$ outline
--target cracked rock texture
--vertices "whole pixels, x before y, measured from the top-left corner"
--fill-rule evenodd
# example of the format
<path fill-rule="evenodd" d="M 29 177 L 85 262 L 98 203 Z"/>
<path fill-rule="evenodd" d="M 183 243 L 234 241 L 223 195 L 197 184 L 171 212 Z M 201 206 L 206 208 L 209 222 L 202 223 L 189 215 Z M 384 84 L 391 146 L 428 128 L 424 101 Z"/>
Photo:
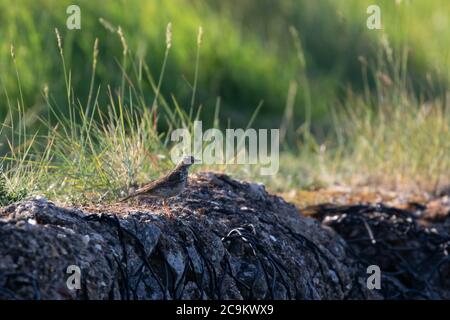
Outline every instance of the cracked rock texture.
<path fill-rule="evenodd" d="M 331 229 L 321 225 L 318 221 L 301 215 L 295 207 L 278 197 L 268 194 L 263 186 L 235 181 L 227 176 L 210 173 L 191 175 L 188 189 L 180 196 L 169 201 L 169 208 L 176 218 L 170 218 L 165 214 L 160 202 L 123 204 L 82 207 L 62 208 L 42 198 L 22 202 L 3 208 L 0 214 L 0 299 L 374 299 L 381 298 L 377 292 L 366 289 L 366 266 L 359 264 L 347 253 L 346 242 Z M 80 289 L 69 289 L 68 280 L 73 274 L 67 271 L 70 265 L 80 267 Z"/>

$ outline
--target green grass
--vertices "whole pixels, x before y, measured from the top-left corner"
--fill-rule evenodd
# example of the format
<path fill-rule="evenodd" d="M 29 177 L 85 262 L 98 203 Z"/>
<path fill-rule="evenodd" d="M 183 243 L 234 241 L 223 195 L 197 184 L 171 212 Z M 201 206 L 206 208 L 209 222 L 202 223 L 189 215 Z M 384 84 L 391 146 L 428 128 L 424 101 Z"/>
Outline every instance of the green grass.
<path fill-rule="evenodd" d="M 94 5 L 82 2 L 83 28 L 96 32 L 68 32 L 59 26 L 60 42 L 55 37 L 54 26 L 64 25 L 65 2 L 42 1 L 43 11 L 31 3 L 28 11 L 18 11 L 6 1 L 0 1 L 8 28 L 0 30 L 14 41 L 14 52 L 0 55 L 1 76 L 3 91 L 0 102 L 4 117 L 0 133 L 2 145 L 0 199 L 4 205 L 26 196 L 40 194 L 64 203 L 88 203 L 116 201 L 129 187 L 155 178 L 171 167 L 169 134 L 172 129 L 184 127 L 191 130 L 194 119 L 201 119 L 219 128 L 247 126 L 260 100 L 265 102 L 253 126 L 281 127 L 283 141 L 279 174 L 273 177 L 259 176 L 259 166 L 199 166 L 195 170 L 223 170 L 238 178 L 266 183 L 271 190 L 278 191 L 341 184 L 382 186 L 387 188 L 433 191 L 449 181 L 446 177 L 450 167 L 449 101 L 445 50 L 440 55 L 443 33 L 433 40 L 423 36 L 423 31 L 405 33 L 408 27 L 427 13 L 438 14 L 439 8 L 412 3 L 405 8 L 382 2 L 385 31 L 370 34 L 362 29 L 365 15 L 358 15 L 365 5 L 351 0 L 337 4 L 328 1 L 312 2 L 285 1 L 281 4 L 263 1 L 257 12 L 252 0 L 241 6 L 238 14 L 233 6 L 178 2 L 154 2 L 126 7 L 120 1 L 113 2 L 100 14 Z M 263 20 L 269 7 L 286 20 L 278 28 L 277 19 Z M 395 31 L 388 27 L 397 16 L 396 10 L 402 10 L 401 31 Z M 329 33 L 342 27 L 343 37 L 330 37 Z M 169 46 L 166 26 L 168 21 L 173 21 Z M 201 43 L 197 39 L 200 24 L 204 31 Z M 42 23 L 38 18 L 47 15 L 52 23 Z M 314 21 L 324 15 L 331 18 L 318 24 Z M 340 22 L 336 9 L 348 19 Z M 0 52 L 5 52 L 6 43 L 1 42 Z M 318 36 L 323 35 L 323 43 L 317 43 Z M 434 25 L 426 30 L 440 30 Z M 269 21 L 262 26 L 258 20 Z M 19 32 L 19 26 L 29 32 Z"/>
<path fill-rule="evenodd" d="M 299 85 L 293 114 L 295 125 L 300 125 L 305 119 L 305 96 L 310 90 L 311 114 L 315 126 L 320 128 L 327 119 L 327 111 L 331 100 L 344 97 L 346 85 L 351 85 L 356 92 L 363 89 L 358 56 L 363 55 L 369 60 L 377 55 L 378 41 L 383 32 L 387 34 L 394 48 L 410 47 L 409 69 L 418 87 L 442 94 L 441 86 L 447 83 L 449 75 L 449 50 L 447 44 L 450 7 L 446 0 L 437 0 L 427 3 L 420 1 L 401 1 L 400 6 L 389 0 L 376 0 L 382 9 L 383 31 L 370 31 L 365 28 L 366 7 L 374 1 L 347 0 L 339 1 L 324 0 L 314 1 L 287 0 L 279 1 L 234 0 L 225 2 L 176 0 L 170 1 L 112 0 L 104 7 L 93 1 L 78 1 L 82 14 L 82 30 L 70 31 L 65 28 L 67 6 L 72 2 L 51 0 L 25 1 L 0 0 L 0 81 L 12 97 L 19 94 L 13 68 L 9 58 L 10 43 L 15 44 L 21 78 L 25 109 L 45 110 L 45 103 L 40 93 L 45 84 L 49 86 L 57 106 L 63 111 L 66 98 L 64 83 L 60 81 L 59 54 L 52 36 L 54 28 L 58 27 L 63 37 L 67 63 L 73 66 L 72 83 L 81 101 L 87 103 L 89 91 L 90 64 L 91 50 L 95 39 L 99 38 L 99 60 L 104 61 L 98 68 L 95 76 L 96 82 L 116 88 L 122 84 L 121 71 L 115 56 L 120 60 L 122 48 L 117 34 L 103 27 L 98 19 L 103 18 L 116 27 L 120 25 L 129 43 L 129 47 L 146 63 L 153 74 L 160 74 L 161 62 L 164 56 L 164 27 L 171 20 L 173 27 L 173 51 L 165 73 L 170 80 L 163 83 L 161 93 L 165 96 L 176 95 L 181 106 L 187 110 L 191 103 L 193 82 L 196 72 L 193 66 L 197 57 L 196 36 L 199 25 L 203 26 L 204 40 L 199 56 L 201 63 L 198 73 L 196 105 L 204 105 L 204 118 L 212 118 L 216 97 L 220 96 L 224 121 L 231 117 L 231 122 L 242 126 L 262 99 L 265 103 L 255 124 L 261 127 L 279 127 L 278 118 L 282 116 L 285 97 L 292 81 L 301 82 L 302 69 L 289 28 L 293 25 L 298 31 L 308 63 L 306 71 L 310 83 L 309 90 Z M 3 89 L 0 93 L 0 116 L 5 117 L 7 110 Z M 425 80 L 428 72 L 436 81 L 430 86 Z M 146 99 L 152 100 L 153 91 L 144 91 Z M 103 106 L 109 101 L 103 94 L 100 98 Z"/>
<path fill-rule="evenodd" d="M 1 171 L 0 182 L 0 206 L 5 206 L 23 199 L 27 196 L 27 191 L 23 189 L 16 191 L 12 191 L 7 188 L 6 184 L 6 180 Z"/>

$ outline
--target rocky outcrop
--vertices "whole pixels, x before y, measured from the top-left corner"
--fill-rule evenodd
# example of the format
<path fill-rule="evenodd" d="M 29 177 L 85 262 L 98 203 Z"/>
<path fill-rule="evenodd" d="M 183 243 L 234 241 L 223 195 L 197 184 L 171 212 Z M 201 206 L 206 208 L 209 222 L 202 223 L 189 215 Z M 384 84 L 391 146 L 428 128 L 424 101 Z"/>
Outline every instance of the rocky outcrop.
<path fill-rule="evenodd" d="M 108 205 L 85 207 L 62 208 L 43 198 L 37 198 L 11 205 L 2 209 L 0 216 L 0 298 L 5 299 L 373 299 L 382 297 L 375 291 L 366 288 L 366 266 L 349 254 L 347 242 L 329 227 L 323 226 L 317 220 L 301 215 L 295 207 L 278 197 L 268 194 L 263 186 L 235 181 L 224 175 L 205 173 L 190 177 L 189 187 L 182 195 L 169 201 L 169 208 L 176 218 L 170 218 L 158 202 L 149 203 Z"/>
<path fill-rule="evenodd" d="M 446 203 L 445 199 L 435 199 L 426 206 L 411 203 L 410 207 L 416 207 L 409 210 L 386 206 L 380 203 L 374 204 L 357 204 L 340 206 L 330 205 L 321 205 L 315 208 L 308 208 L 314 212 L 314 217 L 320 220 L 322 224 L 332 228 L 348 243 L 348 252 L 363 265 L 373 265 L 380 269 L 381 283 L 379 292 L 386 299 L 450 299 L 450 258 L 449 254 L 450 246 L 450 219 L 448 207 L 441 205 L 437 206 L 438 202 Z"/>

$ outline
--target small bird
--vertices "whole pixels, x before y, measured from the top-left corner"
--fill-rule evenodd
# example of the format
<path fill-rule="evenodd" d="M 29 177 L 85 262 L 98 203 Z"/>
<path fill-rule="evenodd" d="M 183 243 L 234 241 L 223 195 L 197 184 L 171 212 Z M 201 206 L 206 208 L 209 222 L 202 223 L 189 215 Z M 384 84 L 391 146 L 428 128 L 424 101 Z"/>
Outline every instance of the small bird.
<path fill-rule="evenodd" d="M 124 198 L 118 201 L 123 202 L 131 198 L 137 197 L 144 198 L 162 198 L 164 209 L 168 209 L 166 202 L 167 199 L 178 195 L 184 190 L 187 184 L 189 167 L 195 163 L 196 159 L 192 156 L 185 156 L 182 160 L 173 170 L 164 176 L 141 187 L 131 194 Z"/>

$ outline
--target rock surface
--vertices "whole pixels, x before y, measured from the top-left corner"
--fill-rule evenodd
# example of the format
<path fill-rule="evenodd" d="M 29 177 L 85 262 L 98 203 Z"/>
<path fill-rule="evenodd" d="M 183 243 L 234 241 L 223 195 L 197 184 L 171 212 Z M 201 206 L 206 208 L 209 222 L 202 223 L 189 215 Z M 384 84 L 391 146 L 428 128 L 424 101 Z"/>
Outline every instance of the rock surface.
<path fill-rule="evenodd" d="M 235 181 L 224 175 L 205 173 L 191 176 L 189 187 L 181 196 L 170 200 L 169 207 L 175 218 L 170 218 L 161 207 L 161 202 L 69 208 L 62 208 L 44 199 L 33 199 L 5 207 L 0 214 L 0 299 L 377 299 L 383 296 L 375 290 L 368 290 L 366 286 L 366 266 L 349 253 L 349 247 L 344 239 L 329 227 L 312 218 L 301 215 L 295 207 L 278 197 L 268 194 L 263 186 Z M 80 268 L 80 289 L 68 289 L 72 273 L 67 271 L 70 265 Z"/>
<path fill-rule="evenodd" d="M 380 203 L 374 204 L 357 204 L 341 206 L 331 205 L 321 205 L 315 208 L 308 208 L 314 212 L 313 216 L 320 220 L 322 224 L 330 227 L 343 237 L 348 244 L 348 252 L 353 256 L 363 265 L 375 265 L 381 269 L 381 284 L 379 292 L 386 299 L 450 299 L 450 258 L 449 254 L 450 246 L 450 218 L 448 207 L 444 206 L 446 199 L 439 199 L 444 201 L 439 206 L 435 203 L 443 201 L 434 200 L 427 206 L 415 204 L 415 210 L 407 210 L 395 207 L 390 207 Z M 439 214 L 434 214 L 437 210 L 430 210 L 438 208 Z"/>

